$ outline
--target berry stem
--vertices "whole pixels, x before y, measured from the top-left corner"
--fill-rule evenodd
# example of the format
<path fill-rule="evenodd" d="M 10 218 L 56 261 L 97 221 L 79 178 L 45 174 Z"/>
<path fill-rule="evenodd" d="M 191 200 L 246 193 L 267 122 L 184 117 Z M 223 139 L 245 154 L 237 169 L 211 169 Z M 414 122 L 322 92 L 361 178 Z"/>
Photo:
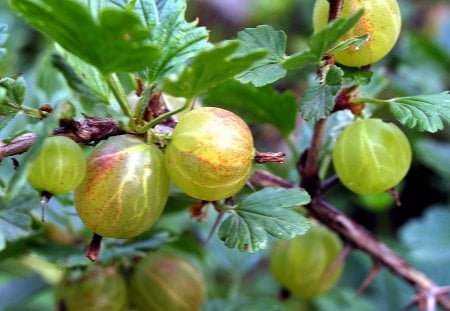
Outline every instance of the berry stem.
<path fill-rule="evenodd" d="M 93 262 L 96 262 L 97 258 L 98 259 L 101 248 L 101 242 L 103 237 L 95 233 L 94 233 L 93 237 L 89 245 L 86 253 L 86 257 Z"/>
<path fill-rule="evenodd" d="M 190 99 L 186 99 L 186 100 L 185 104 L 180 107 L 180 108 L 173 110 L 161 115 L 149 122 L 139 130 L 142 133 L 148 132 L 147 131 L 163 121 L 176 114 L 192 107 L 194 100 L 193 98 Z"/>
<path fill-rule="evenodd" d="M 47 206 L 50 199 L 51 199 L 53 195 L 50 193 L 46 191 L 42 191 L 41 194 L 41 202 L 40 200 L 41 206 L 41 221 L 44 222 L 45 222 L 45 210 Z"/>

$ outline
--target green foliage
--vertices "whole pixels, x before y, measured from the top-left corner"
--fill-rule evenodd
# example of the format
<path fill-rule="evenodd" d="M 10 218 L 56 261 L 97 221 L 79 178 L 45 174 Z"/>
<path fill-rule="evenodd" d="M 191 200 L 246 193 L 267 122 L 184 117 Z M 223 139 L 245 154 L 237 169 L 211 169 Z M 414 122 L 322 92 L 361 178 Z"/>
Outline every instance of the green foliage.
<path fill-rule="evenodd" d="M 221 224 L 219 231 L 219 237 L 224 241 L 226 246 L 253 253 L 259 250 L 267 248 L 268 244 L 267 234 L 280 239 L 290 239 L 298 235 L 304 234 L 309 229 L 309 224 L 305 217 L 291 208 L 309 203 L 310 198 L 307 192 L 297 189 L 266 188 L 248 196 L 244 199 L 234 208 L 229 210 L 232 214 Z"/>
<path fill-rule="evenodd" d="M 446 229 L 450 221 L 450 212 L 447 206 L 432 206 L 427 211 L 425 215 L 420 219 L 412 220 L 402 227 L 401 234 L 400 236 L 402 240 L 409 249 L 411 255 L 416 260 L 423 262 L 433 263 L 436 262 L 446 262 L 450 255 L 450 238 L 449 231 Z"/>
<path fill-rule="evenodd" d="M 90 103 L 90 104 L 98 102 L 109 104 L 109 92 L 106 84 L 101 77 L 99 72 L 95 68 L 84 62 L 80 59 L 67 52 L 63 52 L 63 56 L 58 54 L 54 54 L 52 60 L 54 67 L 58 69 L 64 76 L 70 88 L 74 90 L 82 99 Z"/>
<path fill-rule="evenodd" d="M 53 283 L 59 278 L 53 274 L 69 267 L 85 268 L 91 264 L 84 253 L 91 236 L 73 207 L 73 193 L 54 196 L 46 210 L 47 223 L 38 222 L 39 193 L 25 182 L 29 165 L 42 146 L 42 142 L 67 120 L 89 117 L 113 119 L 133 135 L 144 136 L 164 150 L 174 124 L 184 112 L 175 115 L 176 109 L 199 105 L 221 107 L 235 112 L 251 126 L 256 150 L 286 152 L 286 164 L 254 165 L 257 170 L 267 170 L 296 183 L 303 179 L 301 167 L 311 147 L 315 121 L 327 118 L 322 147 L 317 153 L 320 179 L 325 182 L 333 173 L 331 158 L 337 135 L 355 116 L 347 110 L 335 112 L 336 95 L 341 100 L 342 90 L 352 90 L 348 104 L 366 103 L 361 116 L 398 121 L 411 130 L 405 131 L 414 146 L 413 165 L 398 191 L 404 206 L 396 207 L 390 194 L 384 193 L 375 197 L 355 197 L 338 186 L 326 193 L 326 199 L 353 218 L 364 223 L 394 250 L 441 285 L 449 284 L 448 264 L 450 241 L 447 228 L 449 223 L 450 151 L 448 124 L 450 120 L 448 25 L 445 10 L 435 13 L 433 1 L 418 8 L 416 2 L 403 1 L 404 15 L 401 38 L 389 57 L 379 64 L 361 68 L 337 67 L 331 57 L 336 53 L 355 46 L 363 48 L 368 38 L 366 34 L 336 43 L 361 17 L 362 11 L 349 18 L 339 18 L 320 31 L 311 34 L 312 0 L 278 1 L 250 0 L 250 18 L 245 19 L 244 3 L 227 3 L 226 7 L 235 9 L 231 15 L 206 1 L 166 0 L 0 0 L 0 200 L 0 310 L 54 310 Z M 158 249 L 168 249 L 193 260 L 208 280 L 208 297 L 203 310 L 299 310 L 306 311 L 400 309 L 414 294 L 412 288 L 385 268 L 362 297 L 355 301 L 355 291 L 373 264 L 369 257 L 358 251 L 350 253 L 341 283 L 333 291 L 306 303 L 282 302 L 276 297 L 280 289 L 267 267 L 267 256 L 275 239 L 290 239 L 307 231 L 310 225 L 298 206 L 311 203 L 308 193 L 300 189 L 267 188 L 251 194 L 251 182 L 231 199 L 207 204 L 172 189 L 164 211 L 154 228 L 130 240 L 103 239 L 99 264 L 119 264 L 126 271 L 136 258 Z M 32 147 L 22 154 L 4 157 L 3 146 L 25 132 L 36 139 Z M 162 110 L 155 114 L 169 112 L 154 119 L 153 108 L 161 91 Z M 187 99 L 187 104 L 176 105 L 165 93 Z M 43 39 L 16 17 L 16 13 L 47 38 Z M 388 213 L 373 214 L 373 209 L 392 206 Z M 54 111 L 48 114 L 38 109 L 48 103 Z M 28 260 L 31 254 L 42 261 L 32 264 Z M 422 29 L 411 22 L 420 17 Z M 251 18 L 264 16 L 263 25 Z M 372 207 L 371 211 L 360 211 L 361 205 Z M 216 223 L 217 210 L 225 217 Z M 57 224 L 56 238 L 49 225 Z M 89 146 L 83 146 L 86 156 L 93 149 Z M 79 128 L 77 133 L 83 136 L 85 128 Z M 308 150 L 300 158 L 296 153 Z M 420 212 L 422 217 L 410 219 Z M 367 216 L 377 220 L 369 222 Z"/>
<path fill-rule="evenodd" d="M 364 39 L 363 37 L 353 39 L 353 38 L 341 43 L 336 47 L 334 46 L 339 38 L 350 30 L 359 20 L 363 14 L 363 10 L 361 10 L 349 18 L 344 18 L 342 17 L 335 20 L 319 31 L 313 34 L 308 41 L 309 49 L 292 55 L 287 58 L 283 65 L 287 69 L 299 69 L 308 64 L 314 62 L 318 63 L 322 58 L 324 54 L 331 52 L 336 52 L 336 50 L 341 50 L 348 47 L 353 44 L 360 45 Z"/>
<path fill-rule="evenodd" d="M 193 22 L 187 22 L 184 17 L 186 8 L 186 2 L 182 0 L 168 0 L 164 1 L 142 0 L 137 0 L 135 5 L 137 14 L 141 17 L 141 21 L 151 30 L 150 39 L 160 47 L 161 51 L 160 56 L 151 60 L 146 67 L 142 74 L 143 78 L 151 84 L 161 82 L 171 73 L 175 71 L 188 60 L 203 50 L 212 46 L 208 41 L 208 31 L 203 27 L 197 27 L 197 21 Z"/>
<path fill-rule="evenodd" d="M 20 107 L 24 100 L 26 95 L 26 89 L 25 80 L 22 76 L 15 78 L 11 78 L 7 77 L 0 79 L 0 90 L 2 90 L 3 96 L 0 97 L 1 101 L 0 102 L 0 114 L 6 114 L 14 112 L 20 109 Z M 10 103 L 12 105 L 6 105 Z"/>
<path fill-rule="evenodd" d="M 268 50 L 268 53 L 266 57 L 256 62 L 247 70 L 236 77 L 237 80 L 243 83 L 250 83 L 256 87 L 260 87 L 278 80 L 284 77 L 288 71 L 281 66 L 281 65 L 285 57 L 286 43 L 287 39 L 286 34 L 282 31 L 276 31 L 271 26 L 264 25 L 254 28 L 246 29 L 238 33 L 238 39 L 241 43 L 238 53 L 245 54 L 259 49 Z"/>
<path fill-rule="evenodd" d="M 13 242 L 23 238 L 28 237 L 32 233 L 31 229 L 32 221 L 30 216 L 20 211 L 2 210 L 0 212 L 0 228 L 2 229 L 0 232 L 0 251 L 4 250 L 7 242 Z"/>
<path fill-rule="evenodd" d="M 442 92 L 444 93 L 430 95 L 414 96 L 394 98 L 389 100 L 390 109 L 395 118 L 403 124 L 410 128 L 416 128 L 420 131 L 427 131 L 432 133 L 443 129 L 443 120 L 450 122 L 450 92 Z"/>
<path fill-rule="evenodd" d="M 421 160 L 421 162 L 430 168 L 434 171 L 440 174 L 450 180 L 450 143 L 446 142 L 439 142 L 429 139 L 421 139 L 414 144 L 416 156 Z"/>
<path fill-rule="evenodd" d="M 245 85 L 235 81 L 231 80 L 205 94 L 204 100 L 207 105 L 219 107 L 233 111 L 245 119 L 245 121 L 251 124 L 269 123 L 274 126 L 286 137 L 292 132 L 295 126 L 297 107 L 296 99 L 291 92 L 280 93 L 269 87 L 256 88 L 250 85 Z"/>
<path fill-rule="evenodd" d="M 128 11 L 106 8 L 99 12 L 98 18 L 94 18 L 85 6 L 74 0 L 66 0 L 62 6 L 59 0 L 41 0 L 37 1 L 27 0 L 9 0 L 11 7 L 15 10 L 30 24 L 69 51 L 97 68 L 104 74 L 108 74 L 112 72 L 126 72 L 140 70 L 147 66 L 154 59 L 158 57 L 159 53 L 158 47 L 148 42 L 149 32 L 141 23 L 136 15 Z"/>
<path fill-rule="evenodd" d="M 229 41 L 200 53 L 192 60 L 192 64 L 184 69 L 176 79 L 169 79 L 164 82 L 163 90 L 169 94 L 174 96 L 192 99 L 201 94 L 223 83 L 249 68 L 258 60 L 262 58 L 266 53 L 263 51 L 251 51 L 244 54 L 237 52 L 240 45 L 239 41 Z"/>
<path fill-rule="evenodd" d="M 334 99 L 336 94 L 338 91 L 343 80 L 344 73 L 338 66 L 332 66 L 326 74 L 325 83 L 321 84 L 317 84 L 310 87 L 304 93 L 300 103 L 300 112 L 305 120 L 312 120 L 316 121 L 327 116 L 333 108 L 335 103 Z"/>

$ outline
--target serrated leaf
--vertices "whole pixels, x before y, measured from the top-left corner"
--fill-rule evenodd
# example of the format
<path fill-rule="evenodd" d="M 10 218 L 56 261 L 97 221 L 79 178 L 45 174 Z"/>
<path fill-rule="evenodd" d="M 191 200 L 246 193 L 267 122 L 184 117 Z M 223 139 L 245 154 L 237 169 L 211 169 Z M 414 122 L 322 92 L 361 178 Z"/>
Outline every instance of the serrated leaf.
<path fill-rule="evenodd" d="M 325 84 L 330 87 L 331 87 L 332 94 L 335 95 L 339 89 L 343 81 L 344 73 L 342 69 L 337 66 L 331 66 L 326 74 L 325 80 Z"/>
<path fill-rule="evenodd" d="M 311 64 L 317 62 L 317 56 L 312 52 L 308 50 L 307 50 L 292 55 L 286 58 L 282 65 L 284 68 L 289 69 L 300 69 L 309 64 Z"/>
<path fill-rule="evenodd" d="M 237 55 L 235 54 L 240 44 L 237 40 L 224 42 L 215 47 L 200 53 L 192 60 L 192 64 L 184 69 L 176 79 L 169 79 L 164 81 L 163 90 L 169 94 L 178 97 L 190 98 L 191 99 L 207 91 L 232 78 L 238 74 L 249 68 L 257 61 L 264 57 L 266 53 L 260 51 Z"/>
<path fill-rule="evenodd" d="M 282 78 L 286 75 L 287 70 L 281 66 L 285 58 L 286 44 L 287 39 L 286 34 L 282 31 L 277 31 L 270 26 L 266 25 L 262 25 L 255 28 L 249 28 L 239 32 L 237 38 L 242 43 L 237 53 L 249 53 L 253 51 L 263 49 L 269 51 L 266 57 L 255 62 L 250 68 L 236 76 L 237 80 L 243 83 L 250 83 L 255 86 L 260 87 L 274 82 Z"/>
<path fill-rule="evenodd" d="M 442 261 L 447 262 L 450 255 L 450 232 L 448 229 L 448 225 L 450 222 L 450 211 L 448 207 L 440 206 L 434 206 L 426 211 L 425 215 L 422 218 L 411 220 L 403 226 L 400 232 L 401 239 L 408 247 L 413 257 L 417 260 L 432 263 Z"/>
<path fill-rule="evenodd" d="M 340 17 L 328 24 L 323 28 L 319 31 L 313 34 L 309 41 L 309 45 L 312 53 L 313 53 L 317 56 L 317 60 L 320 60 L 324 54 L 328 52 L 336 43 L 339 39 L 341 37 L 344 35 L 357 23 L 364 13 L 363 8 L 356 13 L 349 17 Z"/>
<path fill-rule="evenodd" d="M 131 72 L 141 70 L 157 58 L 159 54 L 159 48 L 148 42 L 149 32 L 140 22 L 139 18 L 132 12 L 125 10 L 106 8 L 101 11 L 95 20 L 87 8 L 75 0 L 65 0 L 63 6 L 59 0 L 9 0 L 10 6 L 17 12 L 31 25 L 59 44 L 68 51 L 74 54 L 90 64 L 98 68 L 102 73 L 107 74 L 113 72 Z"/>
<path fill-rule="evenodd" d="M 275 188 L 265 188 L 246 197 L 236 208 L 232 210 L 232 214 L 221 224 L 218 234 L 220 239 L 224 241 L 225 245 L 231 248 L 237 248 L 242 251 L 247 251 L 252 253 L 267 247 L 268 241 L 267 233 L 279 239 L 290 239 L 298 235 L 304 234 L 308 230 L 309 226 L 307 219 L 290 208 L 309 203 L 310 198 L 307 192 L 298 188 L 289 189 Z"/>
<path fill-rule="evenodd" d="M 450 122 L 450 92 L 444 92 L 439 94 L 416 96 L 394 98 L 389 100 L 390 109 L 395 118 L 401 123 L 410 128 L 415 128 L 421 131 L 427 131 L 433 133 L 439 130 L 443 129 L 443 120 Z"/>
<path fill-rule="evenodd" d="M 312 120 L 316 121 L 326 117 L 334 107 L 335 103 L 335 96 L 339 90 L 343 80 L 344 72 L 337 66 L 331 66 L 326 73 L 324 84 L 313 85 L 305 90 L 300 102 L 300 111 L 304 120 Z"/>
<path fill-rule="evenodd" d="M 307 88 L 302 97 L 300 103 L 300 112 L 302 116 L 305 120 L 312 120 L 316 121 L 326 117 L 334 107 L 335 101 L 334 95 L 335 87 L 332 87 L 325 84 L 324 85 L 315 85 Z"/>
<path fill-rule="evenodd" d="M 269 123 L 276 127 L 282 134 L 285 138 L 294 130 L 297 116 L 297 103 L 294 95 L 290 92 L 279 93 L 271 87 L 265 87 L 257 88 L 247 84 L 245 85 L 233 80 L 231 80 L 205 94 L 204 103 L 208 105 L 225 108 L 239 114 L 248 124 L 256 124 Z"/>
<path fill-rule="evenodd" d="M 162 81 L 171 73 L 177 70 L 188 60 L 200 52 L 212 46 L 208 42 L 208 32 L 205 27 L 197 27 L 198 21 L 188 22 L 185 20 L 186 0 L 169 0 L 165 1 L 143 0 L 137 0 L 135 5 L 137 14 L 139 15 L 142 21 L 151 30 L 151 41 L 157 43 L 161 48 L 161 53 L 160 57 L 153 59 L 141 76 L 151 84 L 158 83 Z"/>
<path fill-rule="evenodd" d="M 7 242 L 15 241 L 26 237 L 32 234 L 32 230 L 31 225 L 32 225 L 32 221 L 31 217 L 27 214 L 23 213 L 19 213 L 9 209 L 0 211 L 0 236 L 3 236 L 3 240 Z M 0 251 L 5 248 L 6 244 L 5 242 L 2 249 L 0 247 Z"/>

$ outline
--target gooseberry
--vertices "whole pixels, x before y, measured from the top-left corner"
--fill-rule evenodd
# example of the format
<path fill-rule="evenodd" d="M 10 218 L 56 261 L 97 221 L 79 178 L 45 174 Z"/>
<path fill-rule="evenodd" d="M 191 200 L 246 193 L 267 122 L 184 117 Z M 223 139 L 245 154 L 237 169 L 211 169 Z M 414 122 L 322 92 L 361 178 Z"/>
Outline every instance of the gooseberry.
<path fill-rule="evenodd" d="M 69 192 L 75 189 L 82 181 L 86 171 L 86 160 L 83 151 L 79 145 L 69 138 L 62 136 L 53 136 L 45 139 L 37 157 L 32 160 L 28 174 L 28 182 L 35 188 L 53 194 L 59 194 Z"/>
<path fill-rule="evenodd" d="M 126 282 L 116 268 L 112 266 L 107 267 L 93 266 L 86 271 L 76 270 L 70 270 L 66 272 L 63 278 L 56 288 L 55 293 L 56 304 L 58 305 L 58 310 L 73 311 L 125 311 L 128 307 L 127 291 Z"/>
<path fill-rule="evenodd" d="M 406 174 L 411 164 L 411 148 L 408 139 L 398 127 L 391 123 L 386 123 L 379 119 L 365 119 L 354 122 L 342 131 L 338 138 L 332 154 L 334 167 L 337 175 L 342 183 L 353 192 L 360 194 L 374 194 L 383 192 L 397 185 L 403 178 Z"/>
<path fill-rule="evenodd" d="M 153 253 L 142 259 L 135 267 L 130 278 L 130 288 L 129 292 L 130 300 L 134 307 L 139 311 L 154 310 L 179 311 L 199 311 L 204 300 L 205 288 L 204 280 L 202 274 L 191 264 L 187 261 L 174 255 L 159 252 Z"/>
<path fill-rule="evenodd" d="M 355 67 L 364 66 L 377 62 L 389 53 L 395 44 L 399 36 L 401 27 L 401 17 L 399 7 L 396 0 L 344 0 L 340 16 L 347 17 L 352 15 L 362 8 L 364 8 L 364 14 L 355 26 L 348 32 L 340 38 L 339 42 L 357 36 L 368 34 L 368 41 L 358 47 L 352 46 L 335 54 L 335 58 L 337 62 L 347 66 Z M 316 0 L 313 15 L 313 24 L 315 32 L 321 29 L 327 24 L 330 6 L 328 0 Z"/>
<path fill-rule="evenodd" d="M 221 200 L 237 193 L 245 184 L 251 172 L 254 151 L 252 134 L 244 121 L 234 113 L 223 109 L 211 107 L 206 107 L 193 110 L 182 116 L 175 128 L 165 153 L 166 165 L 169 174 L 176 186 L 189 195 L 195 198 L 207 201 Z"/>
<path fill-rule="evenodd" d="M 270 266 L 272 274 L 276 280 L 294 296 L 302 298 L 312 298 L 324 293 L 336 284 L 342 272 L 343 264 L 339 265 L 333 269 L 332 266 L 342 249 L 342 244 L 339 238 L 332 232 L 323 226 L 315 223 L 313 223 L 310 229 L 303 235 L 298 236 L 290 240 L 277 240 L 274 244 L 270 257 Z"/>
<path fill-rule="evenodd" d="M 86 226 L 95 233 L 101 236 L 116 238 L 129 238 L 139 235 L 150 227 L 160 216 L 165 206 L 169 192 L 169 178 L 166 171 L 162 152 L 153 144 L 147 144 L 139 138 L 131 135 L 123 135 L 110 138 L 95 148 L 88 159 L 86 176 L 74 193 L 74 202 L 78 215 Z"/>

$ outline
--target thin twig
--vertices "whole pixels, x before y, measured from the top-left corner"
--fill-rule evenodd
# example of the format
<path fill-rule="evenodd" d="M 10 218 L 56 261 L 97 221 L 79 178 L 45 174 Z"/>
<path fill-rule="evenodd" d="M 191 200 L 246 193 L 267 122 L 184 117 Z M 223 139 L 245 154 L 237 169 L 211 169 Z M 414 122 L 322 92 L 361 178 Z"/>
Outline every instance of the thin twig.
<path fill-rule="evenodd" d="M 423 291 L 427 291 L 433 288 L 437 288 L 436 284 L 424 274 L 411 266 L 384 244 L 379 241 L 366 229 L 335 208 L 329 203 L 319 197 L 313 200 L 313 203 L 308 207 L 314 217 L 320 221 L 326 226 L 338 233 L 348 241 L 355 247 L 363 251 L 377 261 L 391 270 L 395 274 L 402 278 L 415 287 Z M 268 185 L 289 188 L 295 187 L 292 183 L 266 172 L 263 174 L 259 172 L 257 178 L 252 178 L 252 182 L 257 185 Z M 437 295 L 437 302 L 446 310 L 450 310 L 450 297 L 442 295 Z"/>

